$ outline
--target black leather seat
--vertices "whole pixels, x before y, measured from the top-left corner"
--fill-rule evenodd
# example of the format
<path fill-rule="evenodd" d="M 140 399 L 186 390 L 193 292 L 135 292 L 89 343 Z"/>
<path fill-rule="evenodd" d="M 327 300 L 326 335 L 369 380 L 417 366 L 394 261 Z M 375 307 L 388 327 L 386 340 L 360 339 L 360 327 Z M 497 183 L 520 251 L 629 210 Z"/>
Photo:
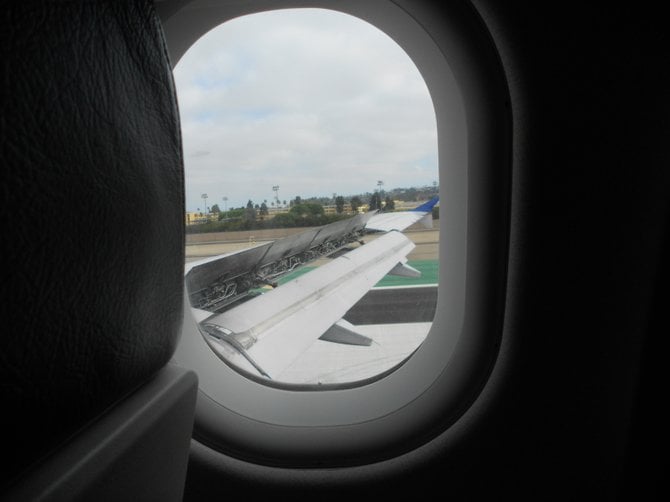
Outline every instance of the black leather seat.
<path fill-rule="evenodd" d="M 171 71 L 159 23 L 150 0 L 41 2 L 30 0 L 4 2 L 0 26 L 2 61 L 2 106 L 0 128 L 2 167 L 2 288 L 0 366 L 3 447 L 2 494 L 8 499 L 181 499 L 198 382 L 194 374 L 168 364 L 180 334 L 183 295 L 183 170 L 179 122 Z"/>

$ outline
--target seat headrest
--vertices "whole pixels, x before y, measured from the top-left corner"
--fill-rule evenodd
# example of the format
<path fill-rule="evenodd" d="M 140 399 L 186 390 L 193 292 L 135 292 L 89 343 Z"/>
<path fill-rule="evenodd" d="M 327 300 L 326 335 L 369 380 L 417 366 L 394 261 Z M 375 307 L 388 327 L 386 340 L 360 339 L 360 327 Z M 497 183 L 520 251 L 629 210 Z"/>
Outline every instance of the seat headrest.
<path fill-rule="evenodd" d="M 3 73 L 0 132 L 2 163 L 2 255 L 4 266 L 0 363 L 4 433 L 10 435 L 10 467 L 3 472 L 8 479 L 57 445 L 167 364 L 176 345 L 181 324 L 183 284 L 183 168 L 178 113 L 170 66 L 160 25 L 150 1 L 78 1 L 62 2 L 6 2 L 0 26 Z"/>

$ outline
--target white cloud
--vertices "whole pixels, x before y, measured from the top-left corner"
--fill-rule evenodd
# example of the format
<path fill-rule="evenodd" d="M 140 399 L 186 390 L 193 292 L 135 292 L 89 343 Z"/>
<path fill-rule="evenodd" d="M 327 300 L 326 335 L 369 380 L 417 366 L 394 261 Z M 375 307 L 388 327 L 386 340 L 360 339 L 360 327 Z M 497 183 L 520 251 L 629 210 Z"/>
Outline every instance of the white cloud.
<path fill-rule="evenodd" d="M 272 186 L 279 185 L 280 199 L 338 194 L 348 195 L 373 190 L 380 178 L 388 188 L 429 184 L 437 179 L 437 137 L 434 113 L 426 86 L 409 57 L 389 37 L 365 22 L 343 14 L 317 8 L 263 13 L 234 19 L 203 36 L 183 57 L 174 70 L 182 123 L 185 159 L 187 209 L 192 210 L 202 206 L 201 193 L 209 194 L 208 204 L 221 203 L 223 195 L 228 197 L 228 208 L 244 205 L 249 198 L 257 202 L 273 200 Z"/>

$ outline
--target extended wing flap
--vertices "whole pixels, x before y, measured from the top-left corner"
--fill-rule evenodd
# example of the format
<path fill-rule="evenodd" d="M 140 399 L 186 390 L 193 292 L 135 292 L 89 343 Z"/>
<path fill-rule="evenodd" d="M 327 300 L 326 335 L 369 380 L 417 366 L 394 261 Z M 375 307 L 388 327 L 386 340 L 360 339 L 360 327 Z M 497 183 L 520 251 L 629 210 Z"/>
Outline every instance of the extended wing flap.
<path fill-rule="evenodd" d="M 325 341 L 346 345 L 369 346 L 372 344 L 372 339 L 356 331 L 355 326 L 343 319 L 342 319 L 330 327 L 319 339 Z"/>
<path fill-rule="evenodd" d="M 208 323 L 217 325 L 231 332 L 237 344 L 246 351 L 237 357 L 252 360 L 272 378 L 276 378 L 303 352 L 341 318 L 373 286 L 391 270 L 414 248 L 414 244 L 405 236 L 397 232 L 391 232 L 355 250 L 254 299 L 208 319 Z"/>
<path fill-rule="evenodd" d="M 407 277 L 416 278 L 421 276 L 421 272 L 415 268 L 411 266 L 406 263 L 407 260 L 402 260 L 404 261 L 399 262 L 395 267 L 388 272 L 388 275 L 393 275 L 403 277 Z"/>

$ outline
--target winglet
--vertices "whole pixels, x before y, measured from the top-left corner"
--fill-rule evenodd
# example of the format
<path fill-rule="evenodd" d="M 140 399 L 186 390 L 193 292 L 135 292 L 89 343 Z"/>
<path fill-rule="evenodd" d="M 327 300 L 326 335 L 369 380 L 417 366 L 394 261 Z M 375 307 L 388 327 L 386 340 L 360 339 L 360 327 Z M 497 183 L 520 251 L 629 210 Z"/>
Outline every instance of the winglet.
<path fill-rule="evenodd" d="M 411 211 L 422 212 L 428 212 L 432 211 L 432 209 L 439 201 L 439 196 L 437 196 L 425 203 L 411 210 Z"/>

